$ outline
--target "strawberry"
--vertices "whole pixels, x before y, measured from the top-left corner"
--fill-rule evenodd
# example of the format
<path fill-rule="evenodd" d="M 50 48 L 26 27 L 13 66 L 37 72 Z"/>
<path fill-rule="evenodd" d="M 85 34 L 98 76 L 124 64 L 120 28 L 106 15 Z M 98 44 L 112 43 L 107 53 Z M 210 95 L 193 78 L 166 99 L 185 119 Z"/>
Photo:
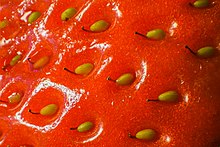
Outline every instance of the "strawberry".
<path fill-rule="evenodd" d="M 220 44 L 220 2 L 216 0 L 194 0 L 148 1 L 140 0 L 136 1 L 118 0 L 114 1 L 104 0 L 90 0 L 86 1 L 66 0 L 33 1 L 1 0 L 0 5 L 0 64 L 1 68 L 0 73 L 0 145 L 14 147 L 24 146 L 29 147 L 64 147 L 87 146 L 144 146 L 163 147 L 167 146 L 206 147 L 218 147 L 220 143 L 220 75 L 220 58 L 219 54 Z"/>

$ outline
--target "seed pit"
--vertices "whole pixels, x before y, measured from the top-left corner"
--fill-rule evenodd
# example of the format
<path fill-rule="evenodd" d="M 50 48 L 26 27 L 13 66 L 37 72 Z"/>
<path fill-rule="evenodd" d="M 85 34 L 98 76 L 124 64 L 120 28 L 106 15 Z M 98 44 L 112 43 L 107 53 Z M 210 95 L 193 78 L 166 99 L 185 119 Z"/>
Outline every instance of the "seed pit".
<path fill-rule="evenodd" d="M 66 67 L 65 64 L 63 70 L 68 72 L 78 77 L 79 78 L 86 78 L 90 76 L 95 72 L 96 66 L 98 66 L 101 56 L 101 54 L 99 50 L 95 48 L 91 50 L 88 49 L 84 50 L 77 50 L 75 54 L 70 57 L 68 57 L 66 63 L 68 63 L 73 62 L 70 64 L 66 64 Z M 69 65 L 73 64 L 72 65 L 72 66 Z"/>
<path fill-rule="evenodd" d="M 9 55 L 8 56 L 10 57 L 5 57 L 6 59 L 2 67 L 3 72 L 4 71 L 8 71 L 14 66 L 18 63 L 19 63 L 22 57 L 22 53 L 21 52 L 17 52 L 17 54 L 13 56 L 13 54 Z M 8 60 L 9 58 L 10 62 Z"/>
<path fill-rule="evenodd" d="M 46 88 L 44 87 L 41 89 L 36 93 L 28 97 L 30 100 L 27 107 L 23 110 L 21 112 L 21 116 L 24 120 L 25 122 L 36 125 L 41 127 L 52 123 L 61 115 L 64 103 L 64 94 L 56 88 L 50 86 Z M 44 96 L 47 95 L 47 97 Z"/>
<path fill-rule="evenodd" d="M 9 112 L 12 109 L 14 109 L 19 106 L 22 101 L 24 97 L 23 98 L 24 94 L 24 90 L 25 91 L 27 90 L 27 86 L 25 82 L 21 81 L 20 82 L 20 78 L 17 79 L 15 78 L 11 79 L 9 79 L 5 81 L 3 82 L 5 83 L 1 83 L 4 85 L 1 91 L 2 95 L 1 94 L 0 102 L 1 102 L 7 105 Z"/>

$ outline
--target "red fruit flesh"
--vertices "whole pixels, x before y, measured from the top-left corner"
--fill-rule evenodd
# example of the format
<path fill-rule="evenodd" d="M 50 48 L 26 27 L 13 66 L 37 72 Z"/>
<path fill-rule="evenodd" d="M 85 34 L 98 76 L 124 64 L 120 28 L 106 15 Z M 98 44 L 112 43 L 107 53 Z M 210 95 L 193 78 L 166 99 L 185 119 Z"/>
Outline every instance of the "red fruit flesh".
<path fill-rule="evenodd" d="M 9 25 L 0 29 L 0 67 L 4 67 L 0 72 L 0 146 L 8 146 L 13 147 L 22 146 L 47 147 L 103 146 L 112 147 L 142 146 L 163 147 L 169 146 L 204 147 L 218 147 L 220 143 L 220 67 L 220 58 L 219 54 L 220 44 L 220 2 L 216 0 L 209 1 L 209 7 L 201 8 L 196 8 L 191 5 L 192 1 L 178 0 L 164 1 L 160 0 L 154 1 L 134 0 L 130 1 L 124 0 L 111 1 L 107 0 L 90 0 L 84 1 L 68 0 L 32 1 L 0 0 L 0 21 L 7 20 Z M 196 56 L 186 49 L 186 44 L 194 51 L 209 45 L 215 49 L 214 57 L 204 59 Z M 88 29 L 97 20 L 104 20 L 111 24 L 108 29 L 99 33 L 83 31 L 82 27 Z M 139 32 L 145 35 L 149 31 L 155 29 L 163 29 L 167 36 L 162 40 L 152 40 L 134 33 Z M 45 116 L 30 113 L 29 111 L 38 112 L 47 104 L 55 104 L 59 106 L 58 112 L 51 116 Z M 177 91 L 179 97 L 177 102 L 166 102 L 156 101 L 159 95 L 170 90 Z M 156 135 L 153 140 L 145 140 L 129 137 L 144 129 L 155 129 Z M 74 72 L 75 68 L 85 63 L 93 63 L 94 69 L 87 75 L 79 75 L 63 70 L 66 68 Z M 125 73 L 130 73 L 136 76 L 132 84 L 123 86 L 114 81 Z M 60 17 L 62 12 L 71 6 L 78 11 L 75 16 L 67 21 L 62 21 Z M 94 126 L 91 130 L 81 133 L 69 128 L 74 128 L 87 121 L 93 122 Z M 28 24 L 27 19 L 29 12 L 38 11 L 42 14 L 35 22 Z M 22 94 L 21 101 L 14 104 L 8 103 L 8 97 L 15 92 Z M 47 63 L 39 68 L 34 68 L 34 63 L 45 56 L 49 58 Z M 9 66 L 10 62 L 17 54 L 21 54 L 21 59 L 13 66 Z M 146 102 L 147 99 L 156 100 Z"/>

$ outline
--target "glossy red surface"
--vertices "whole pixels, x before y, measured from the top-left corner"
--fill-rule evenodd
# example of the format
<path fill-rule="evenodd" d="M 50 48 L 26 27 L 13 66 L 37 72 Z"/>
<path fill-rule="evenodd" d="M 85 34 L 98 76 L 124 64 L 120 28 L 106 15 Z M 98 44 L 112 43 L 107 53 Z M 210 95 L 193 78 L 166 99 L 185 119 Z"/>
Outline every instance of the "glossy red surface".
<path fill-rule="evenodd" d="M 117 0 L 113 1 L 107 0 L 38 0 L 34 1 L 18 0 L 0 0 L 0 20 L 9 20 L 8 26 L 0 30 L 0 67 L 6 66 L 4 70 L 0 70 L 0 145 L 14 147 L 25 145 L 31 145 L 35 147 L 46 147 L 105 146 L 109 147 L 146 146 L 158 147 L 183 146 L 216 147 L 220 145 L 220 67 L 220 58 L 219 54 L 220 44 L 220 2 L 216 0 L 211 1 L 208 8 L 199 9 L 191 6 L 187 0 L 153 0 Z M 202 59 L 195 56 L 185 49 L 185 45 L 190 46 L 195 51 L 204 46 L 213 46 L 216 50 L 214 58 Z M 179 95 L 178 102 L 170 103 L 156 101 L 146 102 L 146 99 L 157 99 L 158 95 L 169 90 L 176 90 Z M 133 134 L 147 128 L 153 129 L 158 133 L 153 141 L 147 141 L 129 138 L 128 133 Z M 73 71 L 77 66 L 88 62 L 93 63 L 95 68 L 88 76 L 74 75 L 62 69 L 65 67 Z M 166 38 L 160 41 L 150 40 L 133 33 L 137 31 L 145 34 L 150 30 L 160 28 L 166 32 Z M 111 25 L 108 30 L 98 33 L 86 32 L 82 30 L 82 26 L 88 29 L 91 24 L 100 19 L 106 20 Z M 113 80 L 127 72 L 135 74 L 137 79 L 129 86 L 121 86 L 106 79 L 109 75 Z M 32 115 L 28 110 L 39 112 L 41 108 L 52 103 L 57 104 L 59 108 L 57 114 L 50 116 Z M 82 133 L 70 129 L 86 121 L 92 121 L 95 125 L 92 130 Z M 50 56 L 50 62 L 39 70 L 33 69 L 33 64 L 27 60 L 35 61 L 44 56 Z M 61 12 L 70 7 L 76 8 L 77 14 L 69 20 L 64 22 L 60 19 Z M 7 103 L 8 97 L 15 92 L 22 93 L 22 100 L 17 104 Z M 41 17 L 31 24 L 27 24 L 27 16 L 34 11 L 38 11 L 42 13 Z M 18 53 L 22 55 L 22 59 L 13 67 L 7 66 L 11 59 Z"/>

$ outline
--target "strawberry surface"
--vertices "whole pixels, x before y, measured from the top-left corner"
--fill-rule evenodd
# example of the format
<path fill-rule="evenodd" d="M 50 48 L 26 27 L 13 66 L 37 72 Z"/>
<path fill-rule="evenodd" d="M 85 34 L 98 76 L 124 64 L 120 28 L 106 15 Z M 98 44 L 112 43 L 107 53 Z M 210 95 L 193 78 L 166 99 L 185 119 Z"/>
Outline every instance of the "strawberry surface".
<path fill-rule="evenodd" d="M 196 1 L 183 0 L 157 1 L 127 0 L 37 0 L 33 1 L 25 0 L 0 0 L 0 68 L 0 73 L 0 145 L 4 147 L 8 146 L 13 147 L 27 146 L 36 147 L 58 147 L 93 146 L 120 147 L 141 146 L 164 147 L 168 146 L 189 147 L 218 147 L 220 143 L 220 58 L 219 54 L 220 44 L 220 1 L 212 0 L 202 8 L 192 5 Z M 155 29 L 162 29 L 166 35 L 161 39 L 146 38 L 145 33 Z M 103 20 L 110 25 L 106 29 L 96 32 L 90 30 L 90 26 L 99 20 Z M 196 52 L 200 49 L 207 46 L 212 47 L 214 53 L 211 57 L 203 58 Z M 160 100 L 159 96 L 168 91 L 176 92 L 178 98 L 174 101 Z M 88 74 L 77 74 L 75 69 L 85 63 L 91 63 L 92 67 Z M 67 8 L 73 8 L 77 11 L 74 16 L 65 20 L 61 20 L 61 15 Z M 77 127 L 85 122 L 91 122 L 93 126 L 82 132 Z M 40 17 L 30 23 L 28 19 L 33 12 L 40 12 Z M 146 129 L 152 129 L 154 133 L 151 137 L 145 132 L 138 137 L 136 133 Z M 119 77 L 128 72 L 132 78 L 125 78 L 125 85 L 121 84 Z M 43 107 L 53 104 L 58 108 L 52 113 L 52 107 L 42 112 Z M 173 100 L 175 96 L 167 96 Z M 4 20 L 6 25 L 1 25 Z M 88 65 L 83 71 L 88 70 Z M 18 54 L 20 59 L 15 58 Z M 15 102 L 11 102 L 12 97 Z"/>

